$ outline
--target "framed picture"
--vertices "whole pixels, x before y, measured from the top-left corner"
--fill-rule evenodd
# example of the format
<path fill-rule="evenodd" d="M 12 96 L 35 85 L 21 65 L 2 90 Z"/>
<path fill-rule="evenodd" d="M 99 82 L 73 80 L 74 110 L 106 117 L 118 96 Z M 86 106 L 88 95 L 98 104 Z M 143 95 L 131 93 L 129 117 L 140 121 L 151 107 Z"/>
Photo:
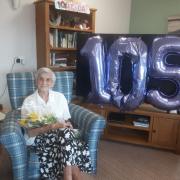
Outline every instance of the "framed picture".
<path fill-rule="evenodd" d="M 168 17 L 168 33 L 171 34 L 179 34 L 180 32 L 180 15 L 176 15 L 178 16 L 172 16 Z"/>

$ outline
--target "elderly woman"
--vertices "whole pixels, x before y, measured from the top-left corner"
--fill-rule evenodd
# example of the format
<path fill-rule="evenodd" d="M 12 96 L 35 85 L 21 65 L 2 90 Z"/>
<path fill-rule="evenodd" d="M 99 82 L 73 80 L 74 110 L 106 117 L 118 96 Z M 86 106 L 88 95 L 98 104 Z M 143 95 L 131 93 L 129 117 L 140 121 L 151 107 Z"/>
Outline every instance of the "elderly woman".
<path fill-rule="evenodd" d="M 42 179 L 48 179 L 50 180 L 64 178 L 65 180 L 80 179 L 81 175 L 79 170 L 86 172 L 91 172 L 92 168 L 91 166 L 90 157 L 87 144 L 81 141 L 75 136 L 74 131 L 72 125 L 69 120 L 71 117 L 69 112 L 68 105 L 67 101 L 63 94 L 53 91 L 52 88 L 54 85 L 56 78 L 54 73 L 50 69 L 46 68 L 40 68 L 36 74 L 37 90 L 31 95 L 27 97 L 24 101 L 22 106 L 21 113 L 22 117 L 25 118 L 32 113 L 36 113 L 42 117 L 48 114 L 52 114 L 57 120 L 55 123 L 47 125 L 41 127 L 28 129 L 25 135 L 26 140 L 27 144 L 35 148 L 35 150 L 39 157 L 40 165 L 40 172 Z"/>

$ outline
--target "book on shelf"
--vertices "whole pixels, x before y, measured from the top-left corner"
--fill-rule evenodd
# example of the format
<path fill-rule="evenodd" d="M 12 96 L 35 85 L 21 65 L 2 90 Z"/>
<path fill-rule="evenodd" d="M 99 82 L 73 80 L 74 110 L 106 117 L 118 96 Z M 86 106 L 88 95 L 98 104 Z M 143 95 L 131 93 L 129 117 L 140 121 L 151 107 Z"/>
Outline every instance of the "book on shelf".
<path fill-rule="evenodd" d="M 51 48 L 52 47 L 54 47 L 54 43 L 53 34 L 51 33 L 49 33 L 49 39 Z"/>
<path fill-rule="evenodd" d="M 136 126 L 140 127 L 144 127 L 148 128 L 149 126 L 149 124 L 145 124 L 141 123 L 133 122 L 133 125 Z"/>
<path fill-rule="evenodd" d="M 148 128 L 149 126 L 149 119 L 143 118 L 139 118 L 135 120 L 134 119 L 133 124 L 134 126 L 143 127 L 144 127 Z"/>
<path fill-rule="evenodd" d="M 60 59 L 56 59 L 54 66 L 59 66 L 66 67 L 67 65 L 67 59 L 65 58 L 58 58 Z"/>
<path fill-rule="evenodd" d="M 54 29 L 53 34 L 53 47 L 58 47 L 58 29 Z"/>
<path fill-rule="evenodd" d="M 75 32 L 71 33 L 59 32 L 59 47 L 66 48 L 76 48 L 77 33 Z"/>
<path fill-rule="evenodd" d="M 51 66 L 63 66 L 63 67 L 67 66 L 67 64 L 68 56 L 65 54 L 60 54 L 53 52 L 51 54 Z"/>
<path fill-rule="evenodd" d="M 58 29 L 54 29 L 53 32 L 51 32 L 49 33 L 50 45 L 52 47 L 58 48 L 56 47 L 63 48 L 76 48 L 77 46 L 77 32 L 73 32 L 69 33 L 68 31 L 68 33 L 63 31 L 59 31 Z"/>

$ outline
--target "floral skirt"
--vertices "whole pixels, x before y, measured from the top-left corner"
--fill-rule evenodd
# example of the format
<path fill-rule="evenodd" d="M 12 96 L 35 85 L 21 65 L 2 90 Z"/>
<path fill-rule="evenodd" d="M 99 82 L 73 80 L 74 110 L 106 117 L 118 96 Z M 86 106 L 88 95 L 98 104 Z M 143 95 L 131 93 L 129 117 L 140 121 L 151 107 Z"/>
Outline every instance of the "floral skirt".
<path fill-rule="evenodd" d="M 64 167 L 69 166 L 78 166 L 81 171 L 86 172 L 90 172 L 92 171 L 92 167 L 90 157 L 89 149 L 87 144 L 78 138 L 77 139 L 76 135 L 73 130 L 67 128 L 62 130 L 63 129 L 52 130 L 46 133 L 37 136 L 35 140 L 35 149 L 36 153 L 39 157 L 40 165 L 40 170 L 41 178 L 44 179 L 52 180 L 61 179 L 63 176 L 63 171 Z"/>

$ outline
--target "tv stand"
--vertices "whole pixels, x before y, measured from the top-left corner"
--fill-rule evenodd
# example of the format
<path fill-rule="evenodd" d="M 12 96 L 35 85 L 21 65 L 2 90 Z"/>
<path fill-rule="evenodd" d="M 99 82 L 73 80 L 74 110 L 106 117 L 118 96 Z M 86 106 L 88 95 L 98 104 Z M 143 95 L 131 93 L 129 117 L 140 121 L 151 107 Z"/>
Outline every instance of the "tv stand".
<path fill-rule="evenodd" d="M 121 111 L 117 108 L 111 105 L 100 105 L 85 103 L 78 103 L 78 104 L 87 108 L 105 117 L 107 121 L 107 124 L 104 132 L 103 139 L 130 143 L 164 149 L 171 150 L 179 154 L 180 154 L 180 115 L 176 114 L 171 114 L 153 107 L 153 106 L 145 104 L 141 105 L 137 110 L 131 111 Z M 134 122 L 143 118 L 148 121 L 148 125 L 146 127 L 134 125 Z"/>

